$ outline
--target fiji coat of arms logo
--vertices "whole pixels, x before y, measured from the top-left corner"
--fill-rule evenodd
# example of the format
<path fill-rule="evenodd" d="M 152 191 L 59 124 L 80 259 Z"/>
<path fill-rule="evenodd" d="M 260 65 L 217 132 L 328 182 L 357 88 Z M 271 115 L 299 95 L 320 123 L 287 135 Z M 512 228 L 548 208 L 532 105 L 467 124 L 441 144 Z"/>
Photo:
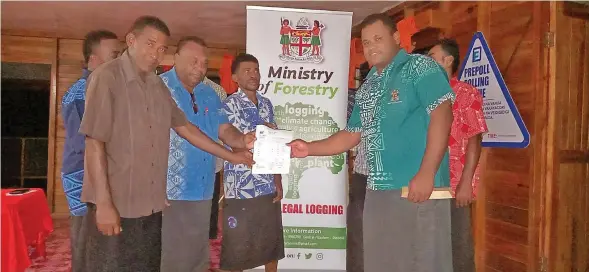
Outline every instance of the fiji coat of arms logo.
<path fill-rule="evenodd" d="M 322 61 L 321 48 L 322 43 L 321 38 L 321 31 L 326 27 L 318 20 L 314 20 L 312 26 L 306 17 L 301 17 L 294 28 L 291 26 L 291 22 L 289 19 L 281 18 L 280 41 L 282 48 L 282 53 L 278 57 L 283 61 L 306 62 L 318 63 Z"/>
<path fill-rule="evenodd" d="M 397 90 L 393 90 L 391 94 L 391 102 L 393 103 L 397 103 L 401 102 L 399 98 L 399 91 Z"/>

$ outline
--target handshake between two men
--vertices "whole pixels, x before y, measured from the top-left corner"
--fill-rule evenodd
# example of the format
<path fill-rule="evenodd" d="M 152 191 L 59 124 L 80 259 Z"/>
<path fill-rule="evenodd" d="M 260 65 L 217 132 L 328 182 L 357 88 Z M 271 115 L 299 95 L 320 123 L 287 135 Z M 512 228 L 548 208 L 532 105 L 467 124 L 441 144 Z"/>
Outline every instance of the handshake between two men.
<path fill-rule="evenodd" d="M 304 158 L 308 156 L 330 156 L 343 153 L 351 149 L 360 143 L 361 137 L 361 133 L 357 132 L 351 132 L 346 130 L 342 130 L 325 139 L 309 142 L 299 139 L 290 142 L 287 145 L 291 147 L 291 157 L 298 158 Z M 407 200 L 416 203 L 420 203 L 429 199 L 434 189 L 434 181 L 435 175 L 439 162 L 430 163 L 431 160 L 424 160 L 424 162 L 417 172 L 408 183 L 408 192 Z M 433 164 L 437 166 L 429 169 L 423 165 Z M 437 161 L 441 161 L 443 155 L 442 151 L 439 157 Z"/>

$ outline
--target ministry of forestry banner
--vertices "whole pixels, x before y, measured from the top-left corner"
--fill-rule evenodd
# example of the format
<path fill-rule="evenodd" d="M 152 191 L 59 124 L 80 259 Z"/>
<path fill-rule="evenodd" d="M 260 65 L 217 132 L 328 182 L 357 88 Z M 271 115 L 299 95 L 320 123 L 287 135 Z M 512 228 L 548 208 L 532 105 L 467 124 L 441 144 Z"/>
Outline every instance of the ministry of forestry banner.
<path fill-rule="evenodd" d="M 346 126 L 347 92 L 350 42 L 353 13 L 247 6 L 247 52 L 257 57 L 260 63 L 261 84 L 258 91 L 272 101 L 278 129 L 293 130 L 295 137 L 309 141 L 327 138 Z M 333 156 L 292 159 L 290 173 L 283 176 L 284 198 L 282 202 L 285 248 L 286 257 L 279 262 L 279 269 L 334 270 L 345 270 L 347 178 L 347 167 L 345 153 Z"/>

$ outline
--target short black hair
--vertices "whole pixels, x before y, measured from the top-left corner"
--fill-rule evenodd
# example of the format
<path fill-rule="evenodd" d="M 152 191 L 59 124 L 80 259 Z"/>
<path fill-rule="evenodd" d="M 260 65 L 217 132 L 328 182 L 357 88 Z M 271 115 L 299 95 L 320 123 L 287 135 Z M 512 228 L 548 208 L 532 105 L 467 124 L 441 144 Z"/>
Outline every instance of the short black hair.
<path fill-rule="evenodd" d="M 253 62 L 259 65 L 258 59 L 254 56 L 250 54 L 245 53 L 241 53 L 236 57 L 232 63 L 231 68 L 232 75 L 236 73 L 238 69 L 240 64 L 244 62 Z"/>
<path fill-rule="evenodd" d="M 163 33 L 167 36 L 170 37 L 170 31 L 168 27 L 162 20 L 157 17 L 153 16 L 142 16 L 138 18 L 137 18 L 133 24 L 129 32 L 130 33 L 132 32 L 136 34 L 139 32 L 143 31 L 146 27 L 151 27 Z"/>
<path fill-rule="evenodd" d="M 395 22 L 394 21 L 391 17 L 384 13 L 376 13 L 368 16 L 360 23 L 360 31 L 361 31 L 368 26 L 380 21 L 381 22 L 387 27 L 390 28 L 392 33 L 393 33 L 397 31 L 397 27 Z"/>
<path fill-rule="evenodd" d="M 83 52 L 84 60 L 85 64 L 88 64 L 90 56 L 92 55 L 94 47 L 101 44 L 99 43 L 103 40 L 114 39 L 118 39 L 117 35 L 111 31 L 105 30 L 95 30 L 86 34 L 83 43 Z"/>
<path fill-rule="evenodd" d="M 186 44 L 190 42 L 192 42 L 200 45 L 204 47 L 208 47 L 207 46 L 204 40 L 204 39 L 201 38 L 196 36 L 183 36 L 179 41 L 177 45 L 176 52 L 177 53 L 179 53 L 182 47 Z"/>
<path fill-rule="evenodd" d="M 457 72 L 460 60 L 459 47 L 457 43 L 454 39 L 445 38 L 438 41 L 434 46 L 439 45 L 446 54 L 451 56 L 453 57 L 452 68 L 452 72 L 453 74 Z"/>

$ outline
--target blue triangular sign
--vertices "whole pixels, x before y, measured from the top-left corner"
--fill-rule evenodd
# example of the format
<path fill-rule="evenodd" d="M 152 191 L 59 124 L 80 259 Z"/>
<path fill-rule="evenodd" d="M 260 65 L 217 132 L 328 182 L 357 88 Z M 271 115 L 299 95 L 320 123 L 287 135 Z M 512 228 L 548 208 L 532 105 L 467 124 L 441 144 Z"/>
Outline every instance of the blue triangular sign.
<path fill-rule="evenodd" d="M 519 113 L 493 57 L 482 32 L 476 32 L 470 44 L 468 52 L 464 60 L 457 78 L 474 86 L 480 91 L 483 97 L 483 107 L 485 118 L 488 128 L 488 133 L 484 134 L 482 145 L 484 147 L 523 148 L 529 146 L 529 133 Z"/>

